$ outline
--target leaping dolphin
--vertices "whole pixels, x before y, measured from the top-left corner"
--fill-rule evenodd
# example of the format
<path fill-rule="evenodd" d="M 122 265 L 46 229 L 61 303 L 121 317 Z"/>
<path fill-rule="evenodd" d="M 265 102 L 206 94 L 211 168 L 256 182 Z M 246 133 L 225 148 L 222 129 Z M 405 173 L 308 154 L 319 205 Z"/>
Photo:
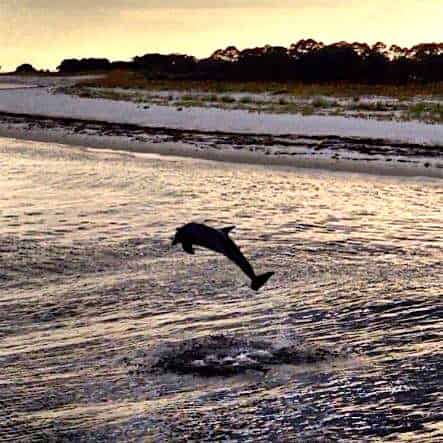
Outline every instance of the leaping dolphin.
<path fill-rule="evenodd" d="M 231 226 L 220 229 L 215 229 L 205 225 L 196 223 L 189 223 L 179 228 L 178 228 L 172 243 L 173 246 L 181 242 L 184 251 L 190 254 L 194 254 L 193 244 L 221 253 L 236 264 L 251 280 L 251 288 L 256 291 L 265 284 L 270 277 L 275 273 L 270 272 L 257 276 L 252 267 L 236 245 L 228 235 L 236 226 Z"/>

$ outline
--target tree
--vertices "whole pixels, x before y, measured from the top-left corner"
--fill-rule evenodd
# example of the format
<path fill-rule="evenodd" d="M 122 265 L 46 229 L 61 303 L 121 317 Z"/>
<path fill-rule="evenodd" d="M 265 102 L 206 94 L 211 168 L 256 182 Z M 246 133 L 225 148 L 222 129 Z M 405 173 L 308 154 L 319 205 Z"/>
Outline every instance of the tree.
<path fill-rule="evenodd" d="M 18 74 L 33 74 L 37 72 L 37 70 L 30 64 L 24 63 L 26 64 L 22 64 L 17 67 L 15 72 Z"/>
<path fill-rule="evenodd" d="M 216 60 L 230 62 L 237 62 L 240 54 L 240 51 L 234 46 L 229 46 L 225 49 L 219 49 L 214 52 L 210 57 L 211 59 Z"/>
<path fill-rule="evenodd" d="M 372 45 L 362 42 L 350 42 L 342 41 L 328 45 L 313 39 L 303 39 L 286 47 L 268 45 L 240 50 L 233 46 L 214 51 L 210 57 L 199 60 L 186 54 L 168 54 L 150 53 L 135 57 L 129 62 L 120 61 L 111 63 L 106 59 L 65 59 L 57 69 L 63 73 L 101 72 L 116 69 L 139 71 L 148 79 L 176 79 L 248 81 L 277 81 L 328 82 L 405 83 L 410 81 L 435 82 L 443 81 L 443 43 L 423 43 L 407 49 L 394 44 L 388 48 L 381 40 Z"/>
<path fill-rule="evenodd" d="M 64 59 L 61 63 L 57 68 L 58 71 L 62 73 L 68 73 L 93 72 L 107 71 L 111 69 L 111 64 L 109 60 L 104 58 L 84 58 L 82 59 Z"/>

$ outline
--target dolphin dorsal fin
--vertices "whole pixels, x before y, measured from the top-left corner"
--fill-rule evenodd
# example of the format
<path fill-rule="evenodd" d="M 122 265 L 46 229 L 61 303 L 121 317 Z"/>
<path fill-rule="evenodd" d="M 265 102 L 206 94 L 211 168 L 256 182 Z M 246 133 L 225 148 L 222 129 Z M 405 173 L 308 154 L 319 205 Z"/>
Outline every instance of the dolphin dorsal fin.
<path fill-rule="evenodd" d="M 221 231 L 227 235 L 233 230 L 235 229 L 235 226 L 227 226 L 229 227 L 221 228 L 220 231 Z"/>

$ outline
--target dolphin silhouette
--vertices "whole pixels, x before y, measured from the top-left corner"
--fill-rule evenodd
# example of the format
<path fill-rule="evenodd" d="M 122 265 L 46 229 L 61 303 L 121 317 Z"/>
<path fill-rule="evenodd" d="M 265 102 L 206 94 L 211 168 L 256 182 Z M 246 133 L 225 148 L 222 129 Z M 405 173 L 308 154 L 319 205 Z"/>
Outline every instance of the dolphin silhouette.
<path fill-rule="evenodd" d="M 190 254 L 194 254 L 193 245 L 197 245 L 214 251 L 222 254 L 235 263 L 251 280 L 251 288 L 257 292 L 275 272 L 270 272 L 257 276 L 249 262 L 243 255 L 238 247 L 228 235 L 236 226 L 231 226 L 220 229 L 215 229 L 203 224 L 193 223 L 189 223 L 177 229 L 172 245 L 181 243 L 184 251 Z"/>

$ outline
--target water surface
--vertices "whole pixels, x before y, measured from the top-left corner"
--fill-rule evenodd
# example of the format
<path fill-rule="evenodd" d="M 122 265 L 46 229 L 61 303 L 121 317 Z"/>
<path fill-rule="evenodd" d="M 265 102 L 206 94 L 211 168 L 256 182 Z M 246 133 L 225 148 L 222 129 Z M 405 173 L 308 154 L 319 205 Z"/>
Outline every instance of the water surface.
<path fill-rule="evenodd" d="M 15 89 L 32 88 L 37 86 L 34 85 L 17 83 L 4 83 L 0 82 L 0 90 Z"/>
<path fill-rule="evenodd" d="M 0 139 L 0 223 L 0 365 L 0 441 L 26 441 L 30 434 L 37 440 L 72 441 L 211 441 L 230 439 L 244 441 L 364 441 L 372 440 L 437 441 L 443 439 L 442 410 L 442 300 L 443 277 L 442 182 L 434 179 L 388 177 L 266 167 L 146 156 Z M 248 339 L 321 346 L 337 351 L 341 358 L 316 364 L 275 366 L 266 374 L 252 371 L 232 377 L 204 377 L 166 373 L 155 374 L 133 371 L 136 365 L 147 361 L 171 343 L 222 333 Z M 275 269 L 276 274 L 259 294 L 249 290 L 244 274 L 224 258 L 202 249 L 193 257 L 169 245 L 176 227 L 191 220 L 220 226 L 236 224 L 233 236 L 259 273 Z"/>

